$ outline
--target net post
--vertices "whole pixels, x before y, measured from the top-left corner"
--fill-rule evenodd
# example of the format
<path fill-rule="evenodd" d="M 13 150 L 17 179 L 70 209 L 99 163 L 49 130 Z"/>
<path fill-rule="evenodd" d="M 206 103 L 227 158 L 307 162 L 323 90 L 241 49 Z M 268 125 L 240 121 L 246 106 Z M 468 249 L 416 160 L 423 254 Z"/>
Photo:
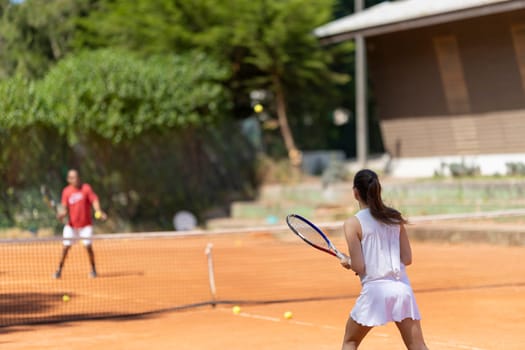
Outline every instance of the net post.
<path fill-rule="evenodd" d="M 213 245 L 212 243 L 208 243 L 205 250 L 205 255 L 207 256 L 208 270 L 209 284 L 211 296 L 211 303 L 212 307 L 216 307 L 216 290 L 215 279 L 213 262 L 213 258 L 212 251 Z"/>

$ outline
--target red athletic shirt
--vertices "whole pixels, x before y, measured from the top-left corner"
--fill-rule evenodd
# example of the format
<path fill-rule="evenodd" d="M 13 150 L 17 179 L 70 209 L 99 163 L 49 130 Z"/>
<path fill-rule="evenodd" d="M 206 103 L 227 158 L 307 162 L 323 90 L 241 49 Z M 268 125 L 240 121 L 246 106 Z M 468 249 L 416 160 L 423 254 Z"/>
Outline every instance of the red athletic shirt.
<path fill-rule="evenodd" d="M 80 188 L 69 185 L 65 187 L 62 193 L 62 205 L 68 209 L 69 223 L 70 227 L 79 228 L 92 225 L 91 209 L 92 203 L 98 199 L 97 195 L 93 191 L 90 185 L 86 184 L 82 184 Z"/>

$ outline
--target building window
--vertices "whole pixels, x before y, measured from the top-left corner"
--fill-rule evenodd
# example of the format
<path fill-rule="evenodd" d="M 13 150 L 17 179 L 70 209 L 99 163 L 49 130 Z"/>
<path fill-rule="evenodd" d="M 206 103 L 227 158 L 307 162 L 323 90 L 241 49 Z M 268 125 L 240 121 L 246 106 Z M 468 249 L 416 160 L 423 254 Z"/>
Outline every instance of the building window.
<path fill-rule="evenodd" d="M 462 64 L 459 52 L 459 49 L 456 37 L 452 35 L 448 35 L 433 38 L 434 47 L 436 52 L 440 74 L 445 96 L 449 113 L 456 114 L 469 114 L 471 110 L 469 96 Z"/>

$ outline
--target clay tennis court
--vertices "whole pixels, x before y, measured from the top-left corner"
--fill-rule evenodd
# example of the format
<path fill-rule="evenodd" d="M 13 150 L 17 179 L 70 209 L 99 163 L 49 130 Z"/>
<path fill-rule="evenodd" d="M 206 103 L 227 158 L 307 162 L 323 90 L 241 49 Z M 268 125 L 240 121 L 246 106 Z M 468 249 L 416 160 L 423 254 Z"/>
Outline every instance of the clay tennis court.
<path fill-rule="evenodd" d="M 32 320 L 35 315 L 45 318 L 70 316 L 74 318 L 115 316 L 128 313 L 139 313 L 201 303 L 205 305 L 181 310 L 149 313 L 144 316 L 30 325 L 17 325 L 1 328 L 0 343 L 3 349 L 247 349 L 336 349 L 340 347 L 345 321 L 360 288 L 356 277 L 339 266 L 338 261 L 286 236 L 269 233 L 230 235 L 208 235 L 167 239 L 115 240 L 95 242 L 100 278 L 92 280 L 87 278 L 88 268 L 86 255 L 79 244 L 74 247 L 61 280 L 50 279 L 60 252 L 60 242 L 24 245 L 1 245 L 0 252 L 3 257 L 1 292 L 2 321 Z M 524 349 L 525 342 L 525 247 L 515 247 L 462 243 L 454 244 L 413 242 L 414 263 L 408 270 L 423 317 L 422 325 L 430 349 Z M 394 325 L 375 328 L 364 341 L 360 349 L 405 349 Z M 218 305 L 214 308 L 206 303 L 211 300 L 207 262 L 204 251 L 208 243 L 213 243 L 213 258 Z M 231 306 L 235 304 L 241 305 L 242 311 L 238 316 L 231 313 Z M 293 311 L 294 319 L 286 320 L 281 316 L 288 310 Z M 65 292 L 72 297 L 69 302 L 61 301 Z M 337 245 L 344 246 L 342 240 L 336 237 Z"/>

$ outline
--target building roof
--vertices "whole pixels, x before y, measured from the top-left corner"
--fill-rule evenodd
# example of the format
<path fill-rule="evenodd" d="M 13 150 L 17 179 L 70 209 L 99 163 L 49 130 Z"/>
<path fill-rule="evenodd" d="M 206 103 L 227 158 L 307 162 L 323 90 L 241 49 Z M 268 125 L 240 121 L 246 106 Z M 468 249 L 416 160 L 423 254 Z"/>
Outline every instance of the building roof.
<path fill-rule="evenodd" d="M 480 16 L 525 8 L 525 0 L 400 0 L 384 2 L 360 12 L 333 21 L 315 29 L 314 34 L 327 42 L 336 42 L 350 39 L 357 35 L 370 36 L 431 25 Z"/>

